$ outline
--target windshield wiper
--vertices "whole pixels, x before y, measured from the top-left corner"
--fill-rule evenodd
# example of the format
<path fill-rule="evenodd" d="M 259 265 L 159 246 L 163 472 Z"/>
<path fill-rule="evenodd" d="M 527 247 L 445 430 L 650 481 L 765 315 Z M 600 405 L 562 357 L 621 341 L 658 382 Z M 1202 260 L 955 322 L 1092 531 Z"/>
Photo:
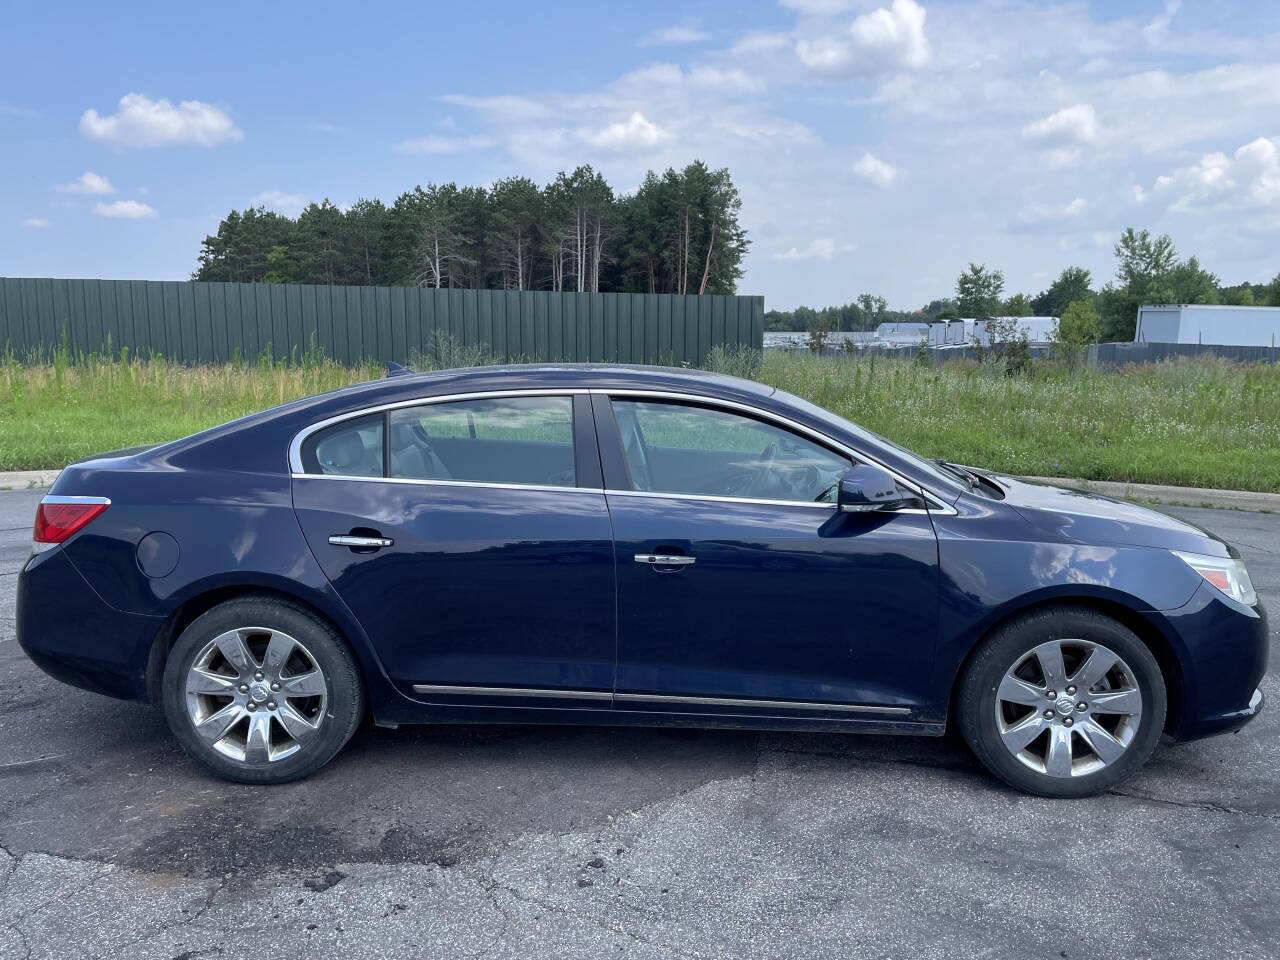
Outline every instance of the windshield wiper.
<path fill-rule="evenodd" d="M 934 461 L 937 465 L 965 481 L 971 491 L 976 489 L 981 482 L 979 477 L 972 472 L 956 464 L 951 463 L 942 458 L 935 458 Z"/>

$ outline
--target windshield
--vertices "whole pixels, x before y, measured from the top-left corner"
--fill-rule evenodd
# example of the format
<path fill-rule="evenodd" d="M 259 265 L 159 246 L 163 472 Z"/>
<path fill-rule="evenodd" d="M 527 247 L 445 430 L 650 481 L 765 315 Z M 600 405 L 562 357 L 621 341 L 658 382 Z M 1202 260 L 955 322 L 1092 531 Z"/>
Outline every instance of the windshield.
<path fill-rule="evenodd" d="M 954 489 L 960 481 L 956 475 L 940 467 L 936 462 L 929 460 L 898 444 L 863 428 L 813 403 L 779 389 L 775 396 L 802 409 L 816 419 L 855 436 L 864 441 L 872 448 L 879 447 L 891 449 L 923 474 L 940 482 L 945 489 Z"/>

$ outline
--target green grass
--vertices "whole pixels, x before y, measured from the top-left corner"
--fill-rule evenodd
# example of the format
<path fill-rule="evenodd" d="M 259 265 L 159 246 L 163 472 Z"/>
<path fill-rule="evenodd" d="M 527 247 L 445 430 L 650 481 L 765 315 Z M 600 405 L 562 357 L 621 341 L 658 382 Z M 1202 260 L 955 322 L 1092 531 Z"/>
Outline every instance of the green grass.
<path fill-rule="evenodd" d="M 725 372 L 744 373 L 799 395 L 921 453 L 1013 473 L 1280 492 L 1280 366 L 1245 366 L 1208 358 L 1103 371 L 1076 371 L 1043 364 L 1020 376 L 1005 376 L 1000 368 L 960 362 L 934 368 L 906 360 L 814 356 L 802 353 L 769 353 L 760 361 L 717 353 L 711 364 Z M 159 361 L 93 359 L 39 364 L 5 363 L 0 387 L 0 470 L 55 468 L 100 451 L 175 438 L 273 404 L 382 375 L 379 365 L 351 369 L 318 359 L 295 365 L 256 364 L 185 368 Z"/>
<path fill-rule="evenodd" d="M 1071 371 L 1045 363 L 1020 376 L 1006 376 L 1000 368 L 956 361 L 941 367 L 922 366 L 912 361 L 769 353 L 755 372 L 756 378 L 803 397 L 923 455 L 1018 474 L 1280 492 L 1280 365 L 1246 366 L 1210 358 L 1125 367 L 1117 370 Z"/>

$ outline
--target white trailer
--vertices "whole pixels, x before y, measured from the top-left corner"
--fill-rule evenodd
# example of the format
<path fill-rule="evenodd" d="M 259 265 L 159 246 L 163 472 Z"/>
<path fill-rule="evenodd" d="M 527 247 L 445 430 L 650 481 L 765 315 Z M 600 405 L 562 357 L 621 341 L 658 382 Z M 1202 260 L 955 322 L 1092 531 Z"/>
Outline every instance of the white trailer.
<path fill-rule="evenodd" d="M 1144 305 L 1139 307 L 1134 342 L 1254 346 L 1276 347 L 1280 342 L 1280 307 L 1175 304 L 1171 305 Z"/>

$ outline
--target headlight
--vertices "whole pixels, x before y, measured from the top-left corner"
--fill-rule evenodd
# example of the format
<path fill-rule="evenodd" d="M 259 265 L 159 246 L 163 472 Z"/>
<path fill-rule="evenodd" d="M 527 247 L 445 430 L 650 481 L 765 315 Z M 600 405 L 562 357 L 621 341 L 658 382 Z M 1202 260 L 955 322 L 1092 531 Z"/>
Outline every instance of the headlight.
<path fill-rule="evenodd" d="M 1248 606 L 1254 606 L 1257 602 L 1257 596 L 1243 561 L 1236 559 L 1212 557 L 1197 554 L 1172 551 L 1213 586 L 1228 596 Z"/>

